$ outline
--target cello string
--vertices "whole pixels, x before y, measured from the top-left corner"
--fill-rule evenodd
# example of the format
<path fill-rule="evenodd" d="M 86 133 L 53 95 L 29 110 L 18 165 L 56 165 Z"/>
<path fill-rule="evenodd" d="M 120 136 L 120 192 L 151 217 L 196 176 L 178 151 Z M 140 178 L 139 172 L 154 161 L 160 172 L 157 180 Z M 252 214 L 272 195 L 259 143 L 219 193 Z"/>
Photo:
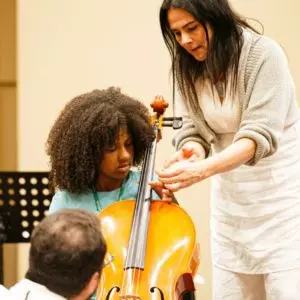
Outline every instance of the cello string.
<path fill-rule="evenodd" d="M 134 265 L 132 276 L 133 282 L 133 286 L 131 289 L 132 292 L 133 290 L 134 295 L 138 295 L 138 291 L 140 283 L 141 277 L 141 270 L 135 266 Z M 146 160 L 144 166 L 143 165 L 144 169 L 143 171 L 146 172 L 147 169 L 148 171 L 149 165 L 149 156 L 151 152 L 151 148 L 149 147 L 148 147 L 145 158 Z M 139 202 L 140 200 L 139 211 L 138 210 L 139 217 L 142 213 L 142 208 L 144 203 L 143 202 L 145 197 L 140 197 Z M 144 173 L 141 179 L 141 181 L 140 183 L 142 187 L 146 187 L 144 186 L 147 184 L 149 183 L 145 182 L 147 178 L 145 174 L 147 173 Z M 139 261 L 137 261 L 139 267 L 141 265 L 141 261 Z M 144 196 L 145 196 L 145 189 L 143 189 L 143 192 Z M 136 240 L 140 238 L 141 237 L 137 237 Z M 140 260 L 143 258 L 141 257 L 140 257 Z"/>

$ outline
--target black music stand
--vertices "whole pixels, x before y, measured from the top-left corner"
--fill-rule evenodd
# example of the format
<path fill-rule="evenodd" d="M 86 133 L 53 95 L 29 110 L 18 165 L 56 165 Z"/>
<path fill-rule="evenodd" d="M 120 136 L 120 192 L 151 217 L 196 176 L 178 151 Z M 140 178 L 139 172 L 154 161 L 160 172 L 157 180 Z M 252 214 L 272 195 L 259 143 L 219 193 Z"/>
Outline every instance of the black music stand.
<path fill-rule="evenodd" d="M 0 256 L 0 283 L 3 283 L 2 243 L 29 243 L 33 228 L 44 218 L 47 213 L 52 197 L 49 188 L 48 172 L 0 172 Z"/>

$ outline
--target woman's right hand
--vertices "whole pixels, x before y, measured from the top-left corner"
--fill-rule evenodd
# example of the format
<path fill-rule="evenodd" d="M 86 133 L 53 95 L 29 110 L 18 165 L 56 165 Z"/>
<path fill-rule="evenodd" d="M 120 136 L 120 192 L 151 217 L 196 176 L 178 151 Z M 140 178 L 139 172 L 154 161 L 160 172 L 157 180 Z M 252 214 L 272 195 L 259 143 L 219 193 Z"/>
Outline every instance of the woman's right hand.
<path fill-rule="evenodd" d="M 166 168 L 170 167 L 172 165 L 177 162 L 184 160 L 193 161 L 197 161 L 201 160 L 205 158 L 205 151 L 202 145 L 196 142 L 192 141 L 186 143 L 183 147 L 172 155 L 170 159 L 165 162 L 163 167 Z"/>

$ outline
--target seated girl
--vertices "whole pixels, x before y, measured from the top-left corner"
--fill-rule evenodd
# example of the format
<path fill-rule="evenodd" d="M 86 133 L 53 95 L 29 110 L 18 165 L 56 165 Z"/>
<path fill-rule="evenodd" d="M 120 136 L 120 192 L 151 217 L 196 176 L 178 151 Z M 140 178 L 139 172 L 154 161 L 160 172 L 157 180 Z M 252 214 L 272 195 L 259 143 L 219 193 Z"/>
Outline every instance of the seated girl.
<path fill-rule="evenodd" d="M 154 140 L 154 133 L 149 122 L 150 118 L 147 108 L 140 102 L 120 92 L 120 90 L 112 87 L 105 90 L 97 90 L 77 96 L 67 104 L 52 127 L 47 142 L 47 153 L 50 157 L 50 184 L 56 191 L 50 206 L 50 214 L 63 208 L 83 208 L 97 213 L 112 203 L 126 199 L 136 199 L 140 175 L 140 171 L 132 171 L 132 167 L 137 166 L 142 162 L 147 146 Z M 174 196 L 158 185 L 153 187 L 164 200 L 175 201 Z M 153 193 L 154 200 L 160 198 L 157 194 Z"/>

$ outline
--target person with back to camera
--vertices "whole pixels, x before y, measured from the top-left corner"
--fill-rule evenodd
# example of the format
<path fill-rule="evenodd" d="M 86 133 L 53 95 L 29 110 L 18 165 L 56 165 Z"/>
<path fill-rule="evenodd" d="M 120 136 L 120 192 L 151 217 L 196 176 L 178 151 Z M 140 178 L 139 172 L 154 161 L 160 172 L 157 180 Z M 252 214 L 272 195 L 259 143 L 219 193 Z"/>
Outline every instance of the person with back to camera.
<path fill-rule="evenodd" d="M 106 243 L 102 235 L 100 221 L 95 214 L 81 209 L 65 209 L 50 215 L 43 219 L 39 225 L 34 230 L 31 239 L 29 258 L 29 268 L 25 276 L 25 278 L 9 289 L 5 299 L 14 300 L 87 300 L 96 290 L 104 263 L 104 259 L 106 252 Z"/>
<path fill-rule="evenodd" d="M 158 172 L 159 179 L 167 189 L 174 192 L 211 177 L 212 182 L 211 203 L 211 230 L 213 273 L 213 299 L 248 300 L 299 300 L 300 290 L 300 134 L 299 110 L 296 99 L 295 87 L 284 51 L 276 42 L 253 29 L 246 20 L 233 11 L 227 0 L 164 0 L 160 9 L 160 23 L 163 37 L 171 55 L 173 76 L 176 87 L 176 102 L 179 106 L 184 119 L 183 128 L 174 137 L 173 141 L 177 151 L 165 164 L 164 168 Z"/>

